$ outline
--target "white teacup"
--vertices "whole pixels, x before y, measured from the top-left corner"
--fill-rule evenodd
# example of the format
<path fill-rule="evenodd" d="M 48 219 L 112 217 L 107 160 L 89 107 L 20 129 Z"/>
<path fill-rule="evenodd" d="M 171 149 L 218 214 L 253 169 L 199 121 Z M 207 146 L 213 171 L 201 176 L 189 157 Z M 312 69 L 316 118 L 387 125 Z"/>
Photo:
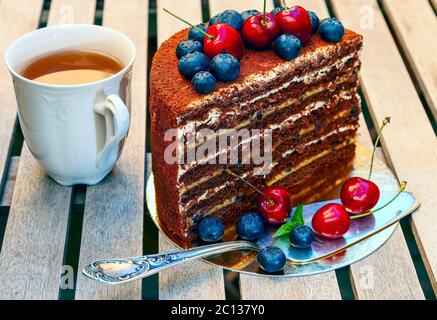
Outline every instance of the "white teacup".
<path fill-rule="evenodd" d="M 132 68 L 137 51 L 131 40 L 119 32 L 108 28 L 92 25 L 63 25 L 39 29 L 18 39 L 8 49 L 5 57 L 7 67 L 12 75 L 18 104 L 18 113 L 21 126 L 27 145 L 38 162 L 55 181 L 66 186 L 81 184 L 93 185 L 101 181 L 113 168 L 120 155 L 123 143 L 129 129 L 130 119 L 130 87 Z M 54 85 L 40 83 L 23 78 L 20 74 L 30 61 L 38 57 L 59 51 L 68 51 L 79 50 L 103 52 L 119 60 L 124 67 L 123 70 L 104 80 L 76 85 Z"/>

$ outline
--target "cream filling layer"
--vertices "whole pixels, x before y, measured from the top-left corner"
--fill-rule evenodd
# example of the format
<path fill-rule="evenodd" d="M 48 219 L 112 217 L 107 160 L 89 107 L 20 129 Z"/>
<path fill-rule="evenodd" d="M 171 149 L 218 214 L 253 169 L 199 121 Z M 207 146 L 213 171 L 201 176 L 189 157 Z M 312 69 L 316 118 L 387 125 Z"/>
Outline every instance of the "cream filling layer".
<path fill-rule="evenodd" d="M 314 156 L 305 161 L 302 162 L 297 165 L 290 170 L 285 170 L 266 182 L 267 187 L 271 186 L 277 182 L 290 175 L 298 170 L 315 161 L 331 153 L 331 150 L 325 150 Z M 355 142 L 356 139 L 352 139 L 346 141 L 341 144 L 336 146 L 335 150 L 341 149 L 342 148 L 352 143 L 356 143 Z"/>
<path fill-rule="evenodd" d="M 207 199 L 211 196 L 229 186 L 233 184 L 236 180 L 227 181 L 223 184 L 217 187 L 212 188 L 208 189 L 202 194 L 186 203 L 185 207 L 188 208 L 199 202 Z M 325 140 L 330 137 L 336 134 L 345 132 L 357 129 L 359 125 L 347 125 L 349 126 L 344 126 L 332 131 L 317 139 L 315 139 L 304 144 L 304 147 L 307 147 Z M 284 152 L 282 156 L 285 157 L 288 155 L 293 153 L 296 149 L 291 149 L 285 152 Z M 245 179 L 250 174 L 246 173 L 241 176 Z"/>
<path fill-rule="evenodd" d="M 258 96 L 247 102 L 242 103 L 240 106 L 241 107 L 252 104 L 262 99 L 267 98 L 280 91 L 289 87 L 291 84 L 296 83 L 305 82 L 303 83 L 309 84 L 315 80 L 318 80 L 329 73 L 334 69 L 340 69 L 348 63 L 352 58 L 357 56 L 356 52 L 344 57 L 339 61 L 331 65 L 322 68 L 305 75 L 298 77 L 296 76 L 291 80 L 283 84 L 277 88 L 271 90 L 259 96 Z"/>
<path fill-rule="evenodd" d="M 326 90 L 326 87 L 321 87 L 321 88 L 307 92 L 298 99 L 290 99 L 274 107 L 269 109 L 264 112 L 264 117 L 272 114 L 275 112 L 291 106 L 300 100 L 304 100 L 312 96 L 322 92 Z M 235 126 L 232 130 L 238 130 L 247 126 L 251 124 L 251 117 L 248 120 L 241 122 Z M 210 119 L 213 119 L 217 117 L 217 108 L 210 111 L 207 120 L 203 121 L 202 124 L 208 123 Z M 178 165 L 178 180 L 187 170 L 185 165 Z M 184 146 L 182 148 L 196 148 L 207 141 L 199 141 L 193 144 Z M 346 91 L 341 93 L 341 97 L 347 99 L 352 99 L 352 95 Z M 339 85 L 345 82 L 349 79 L 346 75 L 336 80 Z M 208 140 L 211 139 L 218 139 L 221 135 L 219 131 L 218 133 L 210 135 Z M 178 130 L 178 138 L 181 139 L 185 133 Z M 182 159 L 184 155 L 184 150 L 179 148 L 179 153 Z M 191 124 L 188 130 L 195 130 L 195 125 Z"/>
<path fill-rule="evenodd" d="M 297 166 L 288 172 L 283 172 L 274 177 L 275 182 L 277 182 L 281 180 L 289 175 L 319 159 L 329 154 L 334 151 L 328 150 L 327 150 L 313 157 L 312 157 L 301 163 L 301 165 Z M 206 216 L 213 214 L 218 211 L 236 202 L 233 197 L 226 199 L 224 202 L 219 204 L 215 206 L 205 213 L 205 217 Z M 351 139 L 351 140 L 345 142 L 338 146 L 335 150 L 338 150 L 350 144 L 355 143 L 355 139 Z M 270 185 L 272 184 L 268 185 L 266 186 L 272 186 Z"/>
<path fill-rule="evenodd" d="M 314 140 L 304 144 L 305 147 L 318 143 L 325 140 L 330 137 L 337 134 L 353 130 L 355 130 L 360 126 L 358 125 L 350 125 L 342 127 L 341 127 L 328 133 L 324 135 L 319 139 Z M 292 149 L 287 151 L 282 154 L 282 157 L 285 158 L 296 151 L 296 149 Z"/>
<path fill-rule="evenodd" d="M 241 83 L 237 83 L 217 92 L 215 92 L 192 102 L 187 108 L 191 109 L 207 104 L 214 101 L 224 94 L 234 94 L 246 90 L 250 90 L 255 84 L 257 87 L 266 85 L 282 74 L 287 73 L 291 74 L 295 72 L 297 66 L 306 64 L 309 65 L 318 64 L 319 61 L 325 59 L 329 59 L 337 55 L 337 54 L 345 44 L 341 43 L 333 44 L 327 47 L 325 46 L 316 48 L 314 51 L 306 52 L 302 54 L 294 60 L 289 62 L 285 62 L 273 68 L 266 72 L 250 75 Z M 359 57 L 362 50 L 361 48 L 355 51 L 355 55 Z M 182 118 L 178 118 L 178 123 L 181 123 Z M 350 42 L 356 42 L 354 40 Z"/>
<path fill-rule="evenodd" d="M 273 95 L 281 90 L 288 88 L 291 84 L 303 82 L 309 84 L 322 78 L 333 70 L 334 68 L 338 70 L 345 66 L 350 60 L 354 58 L 358 58 L 358 53 L 352 53 L 333 64 L 314 71 L 310 73 L 299 77 L 295 77 L 291 80 L 283 84 L 279 87 L 271 90 L 248 101 L 242 103 L 231 113 L 226 114 L 233 116 L 238 115 L 240 110 L 246 106 L 254 103 L 261 100 L 269 97 Z M 218 122 L 222 114 L 223 113 L 219 110 L 215 108 L 208 113 L 206 118 L 202 120 L 192 121 L 188 124 L 185 125 L 178 128 L 181 132 L 182 136 L 192 129 L 192 126 L 196 127 L 207 124 L 212 125 Z M 355 68 L 359 63 L 358 59 L 354 66 Z M 176 120 L 180 123 L 180 118 Z"/>
<path fill-rule="evenodd" d="M 182 194 L 188 191 L 209 180 L 214 178 L 220 174 L 221 174 L 222 170 L 221 169 L 214 172 L 207 176 L 205 176 L 188 185 L 186 185 L 183 183 L 179 185 L 180 194 Z M 313 127 L 308 127 L 300 130 L 298 135 L 302 136 L 309 133 L 315 129 L 315 126 L 311 126 Z M 335 115 L 335 116 L 330 120 L 335 121 L 345 116 L 348 112 L 349 111 L 345 110 Z M 279 163 L 275 162 L 269 166 L 270 168 L 271 169 Z M 278 144 L 272 149 L 275 150 Z M 296 149 L 292 149 L 293 152 Z"/>
<path fill-rule="evenodd" d="M 284 120 L 278 123 L 270 124 L 266 129 L 274 130 L 278 130 L 284 128 L 290 127 L 297 121 L 303 117 L 310 116 L 313 112 L 326 107 L 330 105 L 325 101 L 318 101 L 308 105 L 302 112 L 297 113 L 290 116 Z M 178 178 L 180 178 L 183 174 L 199 165 L 206 164 L 217 157 L 228 152 L 228 150 L 224 149 L 213 153 L 200 161 L 198 161 L 186 164 L 180 164 L 178 168 Z M 343 100 L 347 101 L 352 99 L 354 97 L 350 94 L 350 90 L 342 90 L 339 94 L 332 96 L 333 101 L 332 105 L 336 105 L 339 101 Z M 262 134 L 262 133 L 252 136 L 248 139 L 244 139 L 239 143 L 235 146 L 238 148 L 254 139 L 259 138 Z M 290 106 L 299 99 L 292 99 L 283 103 L 277 107 L 277 110 Z M 209 139 L 218 138 L 219 134 L 209 137 Z M 189 148 L 191 146 L 186 146 Z"/>
<path fill-rule="evenodd" d="M 332 186 L 331 186 L 324 190 L 324 192 L 320 193 L 306 199 L 306 202 L 311 203 L 312 203 L 320 199 L 320 196 L 326 195 L 328 194 L 345 182 L 346 179 L 337 179 Z"/>

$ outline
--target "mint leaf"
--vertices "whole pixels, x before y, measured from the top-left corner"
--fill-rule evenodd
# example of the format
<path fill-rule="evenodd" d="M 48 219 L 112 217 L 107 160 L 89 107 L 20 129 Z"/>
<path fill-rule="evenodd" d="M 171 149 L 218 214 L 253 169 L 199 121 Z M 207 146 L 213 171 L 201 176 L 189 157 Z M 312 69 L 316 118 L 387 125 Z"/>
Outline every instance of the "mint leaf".
<path fill-rule="evenodd" d="M 304 225 L 303 212 L 303 206 L 299 204 L 296 209 L 291 221 L 288 222 L 284 224 L 274 233 L 272 237 L 274 238 L 278 238 L 291 233 L 293 229 L 299 226 L 303 226 Z"/>
<path fill-rule="evenodd" d="M 292 222 L 298 223 L 298 224 L 303 226 L 304 225 L 303 212 L 303 205 L 298 205 L 294 214 L 292 218 Z"/>
<path fill-rule="evenodd" d="M 290 221 L 281 226 L 273 235 L 272 237 L 274 238 L 278 238 L 285 235 L 289 234 L 295 227 L 299 226 L 297 223 Z"/>

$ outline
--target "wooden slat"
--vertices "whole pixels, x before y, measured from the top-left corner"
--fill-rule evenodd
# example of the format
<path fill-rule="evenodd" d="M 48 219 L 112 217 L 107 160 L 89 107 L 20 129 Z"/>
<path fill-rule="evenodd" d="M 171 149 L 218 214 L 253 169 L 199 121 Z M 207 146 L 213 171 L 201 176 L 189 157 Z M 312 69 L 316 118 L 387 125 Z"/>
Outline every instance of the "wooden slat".
<path fill-rule="evenodd" d="M 361 291 L 366 291 L 368 298 L 380 299 L 397 298 L 423 298 L 423 296 L 410 254 L 403 235 L 402 229 L 398 228 L 390 240 L 378 251 L 366 259 L 351 266 L 350 273 L 352 284 L 356 294 L 357 299 L 362 298 Z M 319 13 L 321 19 L 329 15 L 324 0 L 318 0 L 316 1 L 310 0 L 300 2 L 308 9 Z M 370 149 L 372 148 L 372 142 L 365 122 L 362 115 L 360 119 L 359 140 L 359 144 Z M 365 45 L 368 42 L 364 39 Z M 390 127 L 385 130 L 391 130 Z M 380 125 L 376 124 L 377 128 Z M 370 280 L 372 281 L 370 286 Z"/>
<path fill-rule="evenodd" d="M 157 18 L 158 46 L 163 42 L 172 36 L 175 32 L 179 31 L 188 27 L 186 24 L 168 15 L 167 13 L 163 12 L 163 9 L 166 8 L 180 16 L 186 19 L 195 24 L 202 22 L 202 12 L 201 1 L 194 0 L 182 1 L 161 0 L 157 0 Z"/>
<path fill-rule="evenodd" d="M 12 1 L 8 0 L 6 1 L 1 1 L 0 12 L 0 23 L 2 27 L 0 29 L 0 56 L 3 58 L 8 47 L 16 38 L 36 28 L 38 24 L 39 16 L 42 6 L 42 0 L 36 1 L 28 1 L 24 0 Z M 2 105 L 0 109 L 0 117 L 1 121 L 0 130 L 0 193 L 1 191 L 1 184 L 4 177 L 6 180 L 6 171 L 7 167 L 9 150 L 13 135 L 16 121 L 16 102 L 11 78 L 7 69 L 3 62 L 0 66 L 0 97 Z"/>
<path fill-rule="evenodd" d="M 131 123 L 130 132 L 121 157 L 115 169 L 105 181 L 99 185 L 87 188 L 79 265 L 80 268 L 98 258 L 103 258 L 142 255 L 144 201 L 145 146 L 146 100 L 146 87 L 148 28 L 148 0 L 132 0 L 128 1 L 106 0 L 104 10 L 103 25 L 117 29 L 127 35 L 135 44 L 137 51 L 137 58 L 133 69 L 132 90 Z M 81 274 L 78 278 L 76 293 L 76 299 L 141 299 L 141 280 L 121 286 L 107 286 L 88 279 Z"/>
<path fill-rule="evenodd" d="M 341 296 L 334 271 L 326 274 L 312 277 L 300 278 L 274 279 L 252 276 L 244 274 L 240 274 L 240 293 L 242 299 L 327 299 L 341 299 Z M 229 8 L 239 11 L 243 11 L 249 9 L 257 9 L 262 11 L 262 1 L 255 0 L 245 1 L 221 0 L 210 0 L 210 7 L 211 15 L 215 14 Z M 273 1 L 268 1 L 270 11 L 273 7 Z"/>
<path fill-rule="evenodd" d="M 362 59 L 363 63 L 361 74 L 362 88 L 373 119 L 376 123 L 380 123 L 387 114 L 393 118 L 390 126 L 384 133 L 382 143 L 386 157 L 400 180 L 408 180 L 410 188 L 422 202 L 422 207 L 412 218 L 415 235 L 430 278 L 435 291 L 437 287 L 435 275 L 437 271 L 437 248 L 435 244 L 437 237 L 435 232 L 437 220 L 435 189 L 437 189 L 437 140 L 419 99 L 411 80 L 393 39 L 376 2 L 368 0 L 351 0 L 347 1 L 333 1 L 335 11 L 347 26 L 363 34 L 365 38 L 365 48 Z M 379 297 L 377 292 L 370 290 L 356 290 L 359 298 L 375 298 Z M 424 297 L 411 286 L 409 291 L 400 297 Z M 370 20 L 375 24 L 359 23 L 370 17 L 362 17 L 366 12 L 372 15 Z M 404 262 L 401 258 L 392 269 L 399 268 Z M 397 283 L 401 278 L 398 277 L 390 286 L 394 291 Z M 365 12 L 361 8 L 371 8 Z"/>
<path fill-rule="evenodd" d="M 0 279 L 1 285 L 0 298 L 7 299 L 58 299 L 60 270 L 63 262 L 64 247 L 69 214 L 69 206 L 71 195 L 71 189 L 61 187 L 47 177 L 34 160 L 27 147 L 24 145 L 22 152 L 3 245 L 0 260 Z M 42 1 L 2 0 L 0 6 L 2 29 L 5 34 L 2 38 L 2 47 L 24 32 L 30 31 L 37 26 L 42 6 Z M 3 106 L 7 108 L 14 105 L 12 88 L 6 83 L 7 92 L 2 92 Z"/>
<path fill-rule="evenodd" d="M 240 12 L 251 9 L 255 9 L 261 12 L 263 9 L 263 1 L 255 0 L 236 1 L 222 0 L 209 0 L 209 5 L 211 17 L 216 14 L 228 9 L 236 10 L 236 11 Z M 267 0 L 267 12 L 271 11 L 274 7 L 274 2 L 271 0 Z"/>
<path fill-rule="evenodd" d="M 160 273 L 159 278 L 159 299 L 164 300 L 221 300 L 225 298 L 223 273 L 221 269 L 201 261 L 185 263 L 183 265 L 166 270 Z M 173 244 L 168 241 L 160 232 L 159 237 L 159 244 L 160 252 L 170 251 L 176 249 Z"/>
<path fill-rule="evenodd" d="M 199 261 L 184 264 L 180 266 L 163 271 L 159 276 L 159 293 L 160 299 L 166 300 L 175 299 L 224 299 L 225 297 L 223 273 L 221 269 Z M 158 43 L 160 44 L 176 32 L 187 27 L 161 10 L 165 7 L 194 23 L 202 21 L 201 4 L 199 0 L 180 1 L 168 0 L 158 0 L 157 5 L 158 37 Z M 160 252 L 176 249 L 161 233 L 159 236 L 159 248 Z"/>
<path fill-rule="evenodd" d="M 341 299 L 339 288 L 336 281 L 336 277 L 334 272 L 306 277 L 292 278 L 282 278 L 280 279 L 240 274 L 240 289 L 241 299 L 248 300 L 337 300 Z"/>
<path fill-rule="evenodd" d="M 62 0 L 60 1 L 52 1 L 50 8 L 49 17 L 49 22 L 56 21 L 56 24 L 65 24 L 78 23 L 89 24 L 94 21 L 95 14 L 96 0 L 81 1 L 71 0 Z"/>
<path fill-rule="evenodd" d="M 437 18 L 428 0 L 406 0 L 402 1 L 390 0 L 384 0 L 383 3 L 390 21 L 409 62 L 427 101 L 428 104 L 435 118 L 437 119 L 437 40 Z"/>

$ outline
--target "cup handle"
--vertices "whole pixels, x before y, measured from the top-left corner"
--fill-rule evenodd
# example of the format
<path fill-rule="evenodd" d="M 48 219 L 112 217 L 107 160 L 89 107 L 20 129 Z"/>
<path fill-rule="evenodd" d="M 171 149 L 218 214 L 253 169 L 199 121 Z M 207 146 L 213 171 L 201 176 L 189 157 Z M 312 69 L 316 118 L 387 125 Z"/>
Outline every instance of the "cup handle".
<path fill-rule="evenodd" d="M 97 167 L 101 167 L 105 165 L 109 159 L 109 156 L 114 147 L 119 144 L 122 139 L 127 135 L 129 129 L 130 119 L 130 115 L 126 106 L 119 96 L 115 95 L 109 95 L 104 104 L 96 104 L 94 107 L 94 111 L 105 118 L 106 130 L 106 139 L 104 147 L 97 153 Z"/>

